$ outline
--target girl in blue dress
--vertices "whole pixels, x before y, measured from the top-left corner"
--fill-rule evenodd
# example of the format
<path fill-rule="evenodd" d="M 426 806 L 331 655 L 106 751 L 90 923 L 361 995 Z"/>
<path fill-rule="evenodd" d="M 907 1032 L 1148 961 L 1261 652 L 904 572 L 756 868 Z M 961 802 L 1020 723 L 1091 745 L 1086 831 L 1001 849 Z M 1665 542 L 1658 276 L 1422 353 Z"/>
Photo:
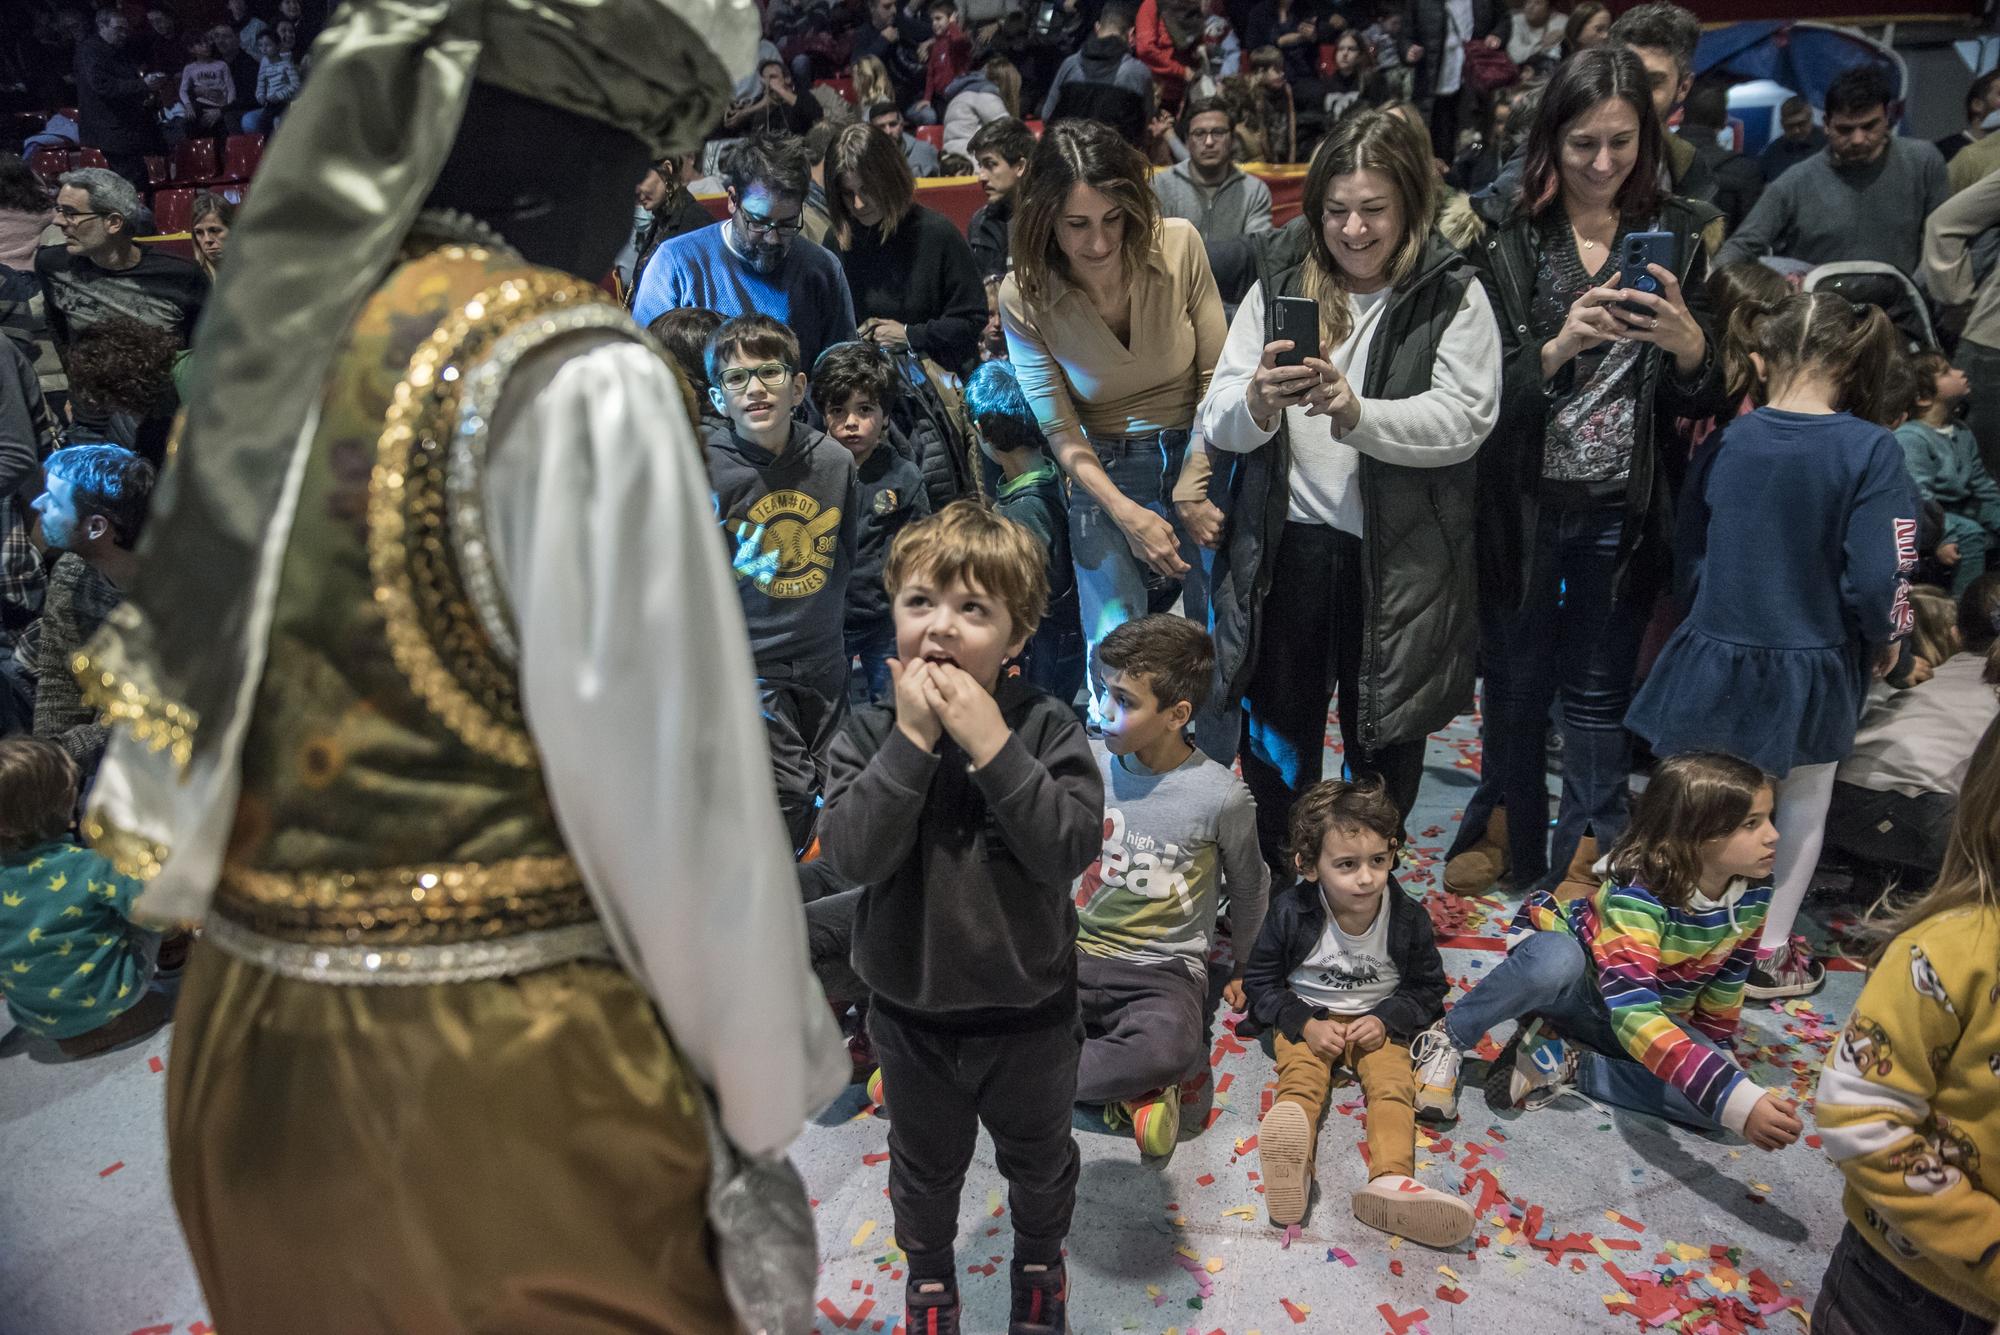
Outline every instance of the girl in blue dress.
<path fill-rule="evenodd" d="M 1822 984 L 1825 970 L 1791 931 L 1817 862 L 1836 768 L 1852 747 L 1868 681 L 1888 671 L 1913 623 L 1906 579 L 1916 560 L 1917 500 L 1894 436 L 1877 422 L 1886 370 L 1897 353 L 1893 328 L 1880 310 L 1822 291 L 1739 309 L 1729 331 L 1768 390 L 1765 406 L 1733 421 L 1703 444 L 1690 466 L 1675 532 L 1682 593 L 1692 606 L 1631 706 L 1626 723 L 1663 757 L 1693 751 L 1724 750 L 1776 777 L 1778 844 L 1773 895 L 1745 996 L 1760 999 L 1806 995 Z"/>

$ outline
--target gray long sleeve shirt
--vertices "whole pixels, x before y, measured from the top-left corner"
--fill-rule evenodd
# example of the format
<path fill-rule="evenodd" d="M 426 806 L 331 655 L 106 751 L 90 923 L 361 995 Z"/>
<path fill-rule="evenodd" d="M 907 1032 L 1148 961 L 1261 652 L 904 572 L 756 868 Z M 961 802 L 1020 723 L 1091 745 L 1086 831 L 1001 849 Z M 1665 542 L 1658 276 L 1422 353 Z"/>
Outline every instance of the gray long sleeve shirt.
<path fill-rule="evenodd" d="M 1925 220 L 1950 194 L 1944 159 L 1930 142 L 1892 137 L 1882 158 L 1858 170 L 1835 166 L 1829 152 L 1796 165 L 1770 184 L 1746 219 L 1715 256 L 1714 268 L 1776 254 L 1815 265 L 1843 261 L 1884 261 L 1907 275 L 1915 275 L 1921 262 Z"/>
<path fill-rule="evenodd" d="M 1268 184 L 1233 167 L 1223 182 L 1211 187 L 1195 179 L 1189 163 L 1183 162 L 1153 175 L 1151 185 L 1164 217 L 1182 218 L 1192 222 L 1207 244 L 1272 230 L 1272 199 Z"/>

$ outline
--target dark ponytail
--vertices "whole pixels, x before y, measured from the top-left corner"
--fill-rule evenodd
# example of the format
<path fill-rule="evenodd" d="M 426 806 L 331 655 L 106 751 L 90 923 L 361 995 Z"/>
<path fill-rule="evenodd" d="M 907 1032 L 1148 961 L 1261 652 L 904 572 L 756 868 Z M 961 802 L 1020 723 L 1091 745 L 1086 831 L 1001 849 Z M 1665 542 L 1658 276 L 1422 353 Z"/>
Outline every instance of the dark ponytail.
<path fill-rule="evenodd" d="M 1879 306 L 1857 304 L 1833 292 L 1812 292 L 1790 296 L 1762 315 L 1745 321 L 1731 318 L 1732 342 L 1743 330 L 1745 351 L 1755 350 L 1765 359 L 1767 388 L 1776 386 L 1807 371 L 1818 370 L 1833 377 L 1841 388 L 1837 408 L 1865 420 L 1878 421 L 1896 406 L 1884 402 L 1890 367 L 1898 353 L 1898 336 L 1892 323 Z"/>

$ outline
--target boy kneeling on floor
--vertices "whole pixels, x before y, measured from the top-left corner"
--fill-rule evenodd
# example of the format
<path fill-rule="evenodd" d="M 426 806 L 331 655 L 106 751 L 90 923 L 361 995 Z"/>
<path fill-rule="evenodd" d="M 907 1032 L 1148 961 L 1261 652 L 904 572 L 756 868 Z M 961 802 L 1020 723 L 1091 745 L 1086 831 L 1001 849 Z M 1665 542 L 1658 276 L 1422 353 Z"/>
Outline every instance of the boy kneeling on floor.
<path fill-rule="evenodd" d="M 1259 1127 L 1259 1151 L 1270 1221 L 1281 1227 L 1302 1222 L 1311 1199 L 1318 1127 L 1326 1108 L 1334 1071 L 1343 1064 L 1356 1073 L 1366 1101 L 1369 1180 L 1352 1198 L 1353 1215 L 1364 1224 L 1434 1247 L 1452 1247 L 1472 1234 L 1476 1218 L 1467 1202 L 1414 1181 L 1414 1079 L 1407 1043 L 1440 1016 L 1448 984 L 1427 913 L 1419 903 L 1389 886 L 1400 838 L 1401 818 L 1380 785 L 1325 781 L 1306 791 L 1290 815 L 1290 847 L 1302 881 L 1273 898 L 1244 977 L 1252 1021 L 1274 1029 L 1278 1085 L 1273 1105 Z"/>

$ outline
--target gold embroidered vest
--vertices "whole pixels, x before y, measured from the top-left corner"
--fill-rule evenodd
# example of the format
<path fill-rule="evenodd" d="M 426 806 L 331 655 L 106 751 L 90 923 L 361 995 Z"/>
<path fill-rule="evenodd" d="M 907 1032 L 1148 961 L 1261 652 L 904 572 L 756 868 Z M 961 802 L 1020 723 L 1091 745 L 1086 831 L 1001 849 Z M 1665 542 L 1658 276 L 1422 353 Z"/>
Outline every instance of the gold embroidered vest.
<path fill-rule="evenodd" d="M 588 328 L 638 334 L 625 313 L 591 286 L 493 250 L 451 245 L 400 264 L 364 306 L 327 382 L 282 566 L 267 661 L 242 753 L 242 793 L 209 933 L 217 946 L 284 974 L 331 982 L 425 982 L 496 976 L 608 950 L 588 897 L 560 836 L 521 711 L 512 620 L 492 564 L 482 510 L 487 427 L 509 370 L 549 338 Z"/>

